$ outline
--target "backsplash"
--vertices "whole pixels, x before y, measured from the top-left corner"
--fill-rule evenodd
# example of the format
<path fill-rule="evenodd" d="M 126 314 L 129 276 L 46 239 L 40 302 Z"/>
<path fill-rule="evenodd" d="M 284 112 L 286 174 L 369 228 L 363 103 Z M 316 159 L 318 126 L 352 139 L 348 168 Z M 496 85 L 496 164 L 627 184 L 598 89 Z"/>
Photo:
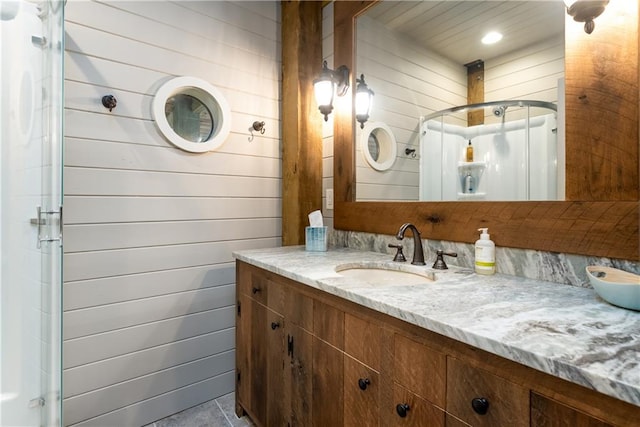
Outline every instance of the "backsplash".
<path fill-rule="evenodd" d="M 528 249 L 507 248 L 496 246 L 496 264 L 498 273 L 575 286 L 591 288 L 584 268 L 589 265 L 596 265 L 609 266 L 635 273 L 640 275 L 640 263 L 634 261 L 551 252 L 546 252 Z M 390 261 L 395 253 L 395 249 L 387 247 L 389 243 L 399 243 L 395 236 L 350 231 L 332 230 L 329 239 L 329 246 L 346 247 L 390 254 Z M 426 263 L 430 266 L 435 259 L 435 252 L 439 249 L 449 252 L 455 252 L 459 254 L 457 258 L 445 257 L 445 261 L 449 264 L 473 269 L 474 259 L 474 244 L 424 239 L 423 244 Z M 402 242 L 404 253 L 409 263 L 413 252 L 413 239 L 408 235 Z"/>

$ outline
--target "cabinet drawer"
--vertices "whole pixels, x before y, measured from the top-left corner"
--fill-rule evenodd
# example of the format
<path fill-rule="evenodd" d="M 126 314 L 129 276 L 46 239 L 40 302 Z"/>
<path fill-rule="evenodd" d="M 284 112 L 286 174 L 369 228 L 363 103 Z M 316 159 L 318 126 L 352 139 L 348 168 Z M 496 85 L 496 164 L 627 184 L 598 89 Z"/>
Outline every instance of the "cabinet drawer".
<path fill-rule="evenodd" d="M 393 375 L 396 382 L 421 397 L 426 399 L 443 408 L 445 401 L 446 356 L 424 345 L 399 334 L 394 334 L 394 364 Z"/>
<path fill-rule="evenodd" d="M 268 307 L 279 314 L 284 314 L 285 298 L 286 293 L 283 285 L 277 281 L 277 278 L 273 278 L 262 271 L 249 267 L 248 268 L 249 271 L 243 271 L 245 267 L 241 267 L 239 275 L 237 279 L 237 285 L 239 293 L 247 295 L 256 301 Z"/>
<path fill-rule="evenodd" d="M 345 355 L 344 360 L 344 425 L 347 427 L 351 426 L 356 427 L 371 427 L 378 426 L 380 417 L 379 408 L 380 393 L 379 374 L 351 357 Z"/>
<path fill-rule="evenodd" d="M 313 300 L 313 332 L 315 336 L 340 350 L 344 350 L 344 312 L 330 305 L 324 303 L 317 300 Z"/>
<path fill-rule="evenodd" d="M 345 313 L 345 352 L 366 365 L 379 372 L 380 370 L 381 342 L 382 329 L 377 325 L 352 315 Z"/>
<path fill-rule="evenodd" d="M 535 393 L 531 393 L 531 427 L 560 427 L 565 426 L 588 427 L 612 427 L 611 425 L 555 401 L 539 395 Z"/>
<path fill-rule="evenodd" d="M 529 390 L 481 369 L 471 366 L 452 357 L 447 357 L 447 384 L 446 407 L 447 412 L 474 426 L 505 426 L 516 427 L 529 425 Z"/>
<path fill-rule="evenodd" d="M 393 387 L 393 400 L 390 405 L 385 404 L 385 410 L 393 413 L 388 416 L 391 421 L 390 426 L 417 427 L 445 427 L 445 415 L 444 411 L 435 406 L 430 402 L 420 397 L 401 386 L 396 383 Z"/>

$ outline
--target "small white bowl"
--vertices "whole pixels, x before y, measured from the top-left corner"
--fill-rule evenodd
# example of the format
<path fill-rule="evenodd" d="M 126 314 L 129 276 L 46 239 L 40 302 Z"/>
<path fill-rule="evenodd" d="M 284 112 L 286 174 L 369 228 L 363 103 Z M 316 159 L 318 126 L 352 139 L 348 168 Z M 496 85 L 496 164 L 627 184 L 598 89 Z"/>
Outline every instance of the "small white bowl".
<path fill-rule="evenodd" d="M 587 275 L 592 285 L 600 297 L 608 302 L 617 306 L 634 310 L 640 311 L 640 276 L 629 272 L 610 267 L 598 266 L 586 266 Z"/>

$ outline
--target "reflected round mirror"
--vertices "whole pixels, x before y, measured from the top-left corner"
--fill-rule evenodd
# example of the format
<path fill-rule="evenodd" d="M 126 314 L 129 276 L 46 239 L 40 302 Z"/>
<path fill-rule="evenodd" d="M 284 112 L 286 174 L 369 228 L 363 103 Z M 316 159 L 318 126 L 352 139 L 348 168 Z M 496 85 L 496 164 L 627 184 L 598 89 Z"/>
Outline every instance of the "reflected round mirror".
<path fill-rule="evenodd" d="M 378 160 L 380 153 L 380 144 L 375 134 L 371 133 L 368 138 L 368 149 L 369 153 L 373 160 L 378 161 Z"/>
<path fill-rule="evenodd" d="M 152 111 L 158 129 L 167 140 L 177 147 L 189 152 L 200 153 L 214 150 L 223 144 L 229 134 L 231 117 L 229 105 L 220 91 L 206 81 L 193 77 L 186 76 L 174 78 L 164 83 L 157 92 L 153 100 Z"/>
<path fill-rule="evenodd" d="M 201 143 L 209 139 L 214 129 L 214 121 L 210 110 L 197 98 L 193 96 L 184 94 L 178 94 L 168 99 L 165 104 L 165 115 L 171 127 L 178 135 L 187 140 L 196 143 Z"/>
<path fill-rule="evenodd" d="M 397 146 L 396 139 L 391 129 L 385 123 L 379 122 L 368 122 L 363 129 L 360 135 L 360 149 L 365 160 L 368 165 L 375 170 L 380 171 L 385 171 L 391 168 L 395 164 L 397 153 Z"/>

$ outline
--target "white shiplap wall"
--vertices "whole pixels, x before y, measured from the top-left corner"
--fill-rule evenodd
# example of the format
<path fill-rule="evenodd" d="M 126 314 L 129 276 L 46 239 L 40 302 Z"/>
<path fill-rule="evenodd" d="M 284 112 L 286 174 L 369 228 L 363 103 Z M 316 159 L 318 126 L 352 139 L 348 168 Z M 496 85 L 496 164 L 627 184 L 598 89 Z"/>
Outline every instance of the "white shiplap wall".
<path fill-rule="evenodd" d="M 419 152 L 419 128 L 420 116 L 453 106 L 465 104 L 467 95 L 466 68 L 419 46 L 407 37 L 381 26 L 367 17 L 358 18 L 357 75 L 364 73 L 366 82 L 376 92 L 370 120 L 386 123 L 392 129 L 397 141 L 397 158 L 391 169 L 383 172 L 376 171 L 366 163 L 358 145 L 356 151 L 357 200 L 419 200 L 419 156 L 413 158 L 405 154 L 405 148 L 412 148 Z M 361 138 L 359 125 L 356 129 L 356 138 Z"/>
<path fill-rule="evenodd" d="M 66 4 L 65 107 L 64 377 L 64 416 L 66 425 L 143 425 L 234 390 L 235 269 L 232 250 L 277 246 L 281 240 L 281 174 L 279 93 L 280 79 L 280 14 L 278 2 L 126 2 L 71 1 Z M 223 93 L 232 108 L 231 135 L 217 151 L 201 154 L 186 153 L 172 146 L 157 131 L 151 116 L 153 94 L 168 77 L 190 75 L 209 81 Z M 254 120 L 266 121 L 266 132 L 249 142 L 249 128 Z M 100 105 L 101 96 L 113 93 L 119 102 L 111 113 Z"/>

